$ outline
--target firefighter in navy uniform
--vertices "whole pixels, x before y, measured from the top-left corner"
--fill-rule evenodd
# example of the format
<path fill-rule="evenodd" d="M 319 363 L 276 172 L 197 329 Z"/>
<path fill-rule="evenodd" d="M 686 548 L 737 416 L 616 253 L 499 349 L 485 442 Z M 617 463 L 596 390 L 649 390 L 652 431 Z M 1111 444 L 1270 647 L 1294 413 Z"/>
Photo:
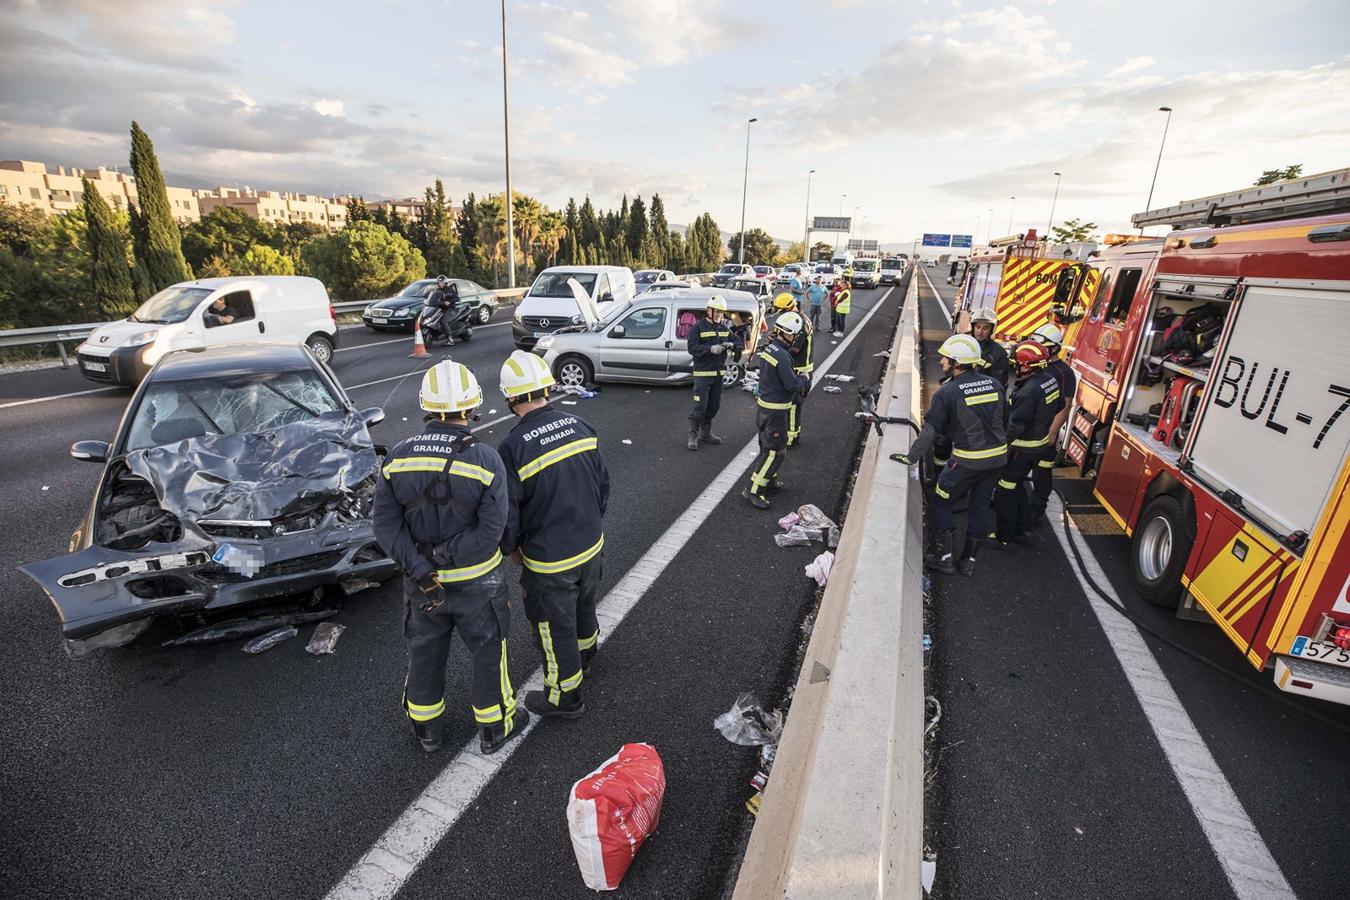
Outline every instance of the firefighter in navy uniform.
<path fill-rule="evenodd" d="M 997 323 L 997 316 L 993 309 L 986 307 L 975 310 L 971 316 L 972 334 L 980 345 L 982 357 L 992 378 L 1007 390 L 1010 377 L 1010 365 L 1008 355 L 1002 344 L 993 338 L 993 333 Z"/>
<path fill-rule="evenodd" d="M 789 416 L 796 396 L 806 390 L 806 380 L 794 370 L 788 346 L 803 329 L 803 320 L 798 312 L 786 312 L 777 317 L 771 339 L 758 355 L 761 362 L 757 392 L 757 423 L 760 451 L 752 466 L 750 484 L 742 493 L 757 509 L 769 509 L 770 503 L 765 495 L 769 489 L 779 490 L 783 485 L 775 478 L 782 465 L 788 445 Z"/>
<path fill-rule="evenodd" d="M 586 712 L 582 692 L 583 672 L 589 668 L 598 644 L 597 593 L 602 574 L 604 536 L 602 522 L 609 495 L 609 477 L 594 428 L 576 416 L 548 406 L 548 388 L 555 383 L 547 365 L 535 355 L 517 349 L 503 364 L 499 383 L 507 403 L 519 421 L 498 448 L 507 472 L 510 498 L 508 520 L 501 546 L 506 553 L 520 552 L 526 613 L 542 656 L 545 690 L 526 693 L 525 706 L 542 717 L 576 718 Z"/>
<path fill-rule="evenodd" d="M 472 371 L 462 364 L 444 360 L 426 371 L 418 397 L 427 421 L 421 432 L 400 442 L 390 452 L 377 484 L 373 520 L 379 546 L 403 568 L 406 603 L 404 629 L 410 655 L 403 702 L 417 738 L 426 752 L 438 750 L 442 741 L 446 670 L 452 635 L 456 630 L 472 656 L 470 699 L 483 753 L 491 754 L 524 730 L 530 716 L 516 704 L 506 660 L 510 617 L 500 544 L 508 519 L 507 472 L 496 450 L 477 442 L 467 427 L 483 397 Z"/>
<path fill-rule="evenodd" d="M 813 367 L 813 347 L 814 329 L 810 321 L 803 314 L 803 327 L 792 339 L 787 348 L 792 360 L 794 371 L 805 379 L 806 388 L 794 397 L 792 408 L 789 411 L 787 446 L 791 448 L 799 443 L 802 421 L 804 403 L 811 387 Z M 774 298 L 773 305 L 780 313 L 790 311 L 796 307 L 791 294 L 781 293 Z"/>
<path fill-rule="evenodd" d="M 740 339 L 732 330 L 727 321 L 727 305 L 722 297 L 714 295 L 708 299 L 704 317 L 694 324 L 688 335 L 687 346 L 692 359 L 694 380 L 693 395 L 694 404 L 690 416 L 690 431 L 686 447 L 692 451 L 698 450 L 700 441 L 715 445 L 723 444 L 723 439 L 712 432 L 712 422 L 720 408 L 723 385 L 723 370 L 728 354 L 735 356 L 743 346 Z"/>
<path fill-rule="evenodd" d="M 909 466 L 918 462 L 935 441 L 943 437 L 949 442 L 951 457 L 938 474 L 931 506 L 936 529 L 935 546 L 923 559 L 926 566 L 946 574 L 972 575 L 980 543 L 989 534 L 988 515 L 996 482 L 1007 461 L 1008 449 L 1005 435 L 1006 397 L 1003 387 L 985 372 L 978 342 L 970 335 L 959 334 L 948 338 L 939 349 L 943 371 L 950 377 L 934 394 L 921 431 L 906 454 L 892 454 L 890 458 Z M 968 494 L 968 517 L 965 542 L 958 553 L 955 543 L 954 504 Z"/>
<path fill-rule="evenodd" d="M 1030 338 L 1045 346 L 1051 359 L 1045 369 L 1056 378 L 1064 405 L 1051 424 L 1049 434 L 1051 438 L 1051 453 L 1045 458 L 1039 460 L 1032 474 L 1033 492 L 1031 503 L 1032 518 L 1031 523 L 1034 528 L 1043 519 L 1053 487 L 1053 471 L 1058 453 L 1058 438 L 1070 413 L 1070 408 L 1076 395 L 1077 377 L 1070 364 L 1060 357 L 1063 341 L 1063 331 L 1052 323 L 1046 323 L 1035 330 Z"/>
<path fill-rule="evenodd" d="M 1053 460 L 1054 446 L 1050 432 L 1051 424 L 1064 405 L 1058 379 L 1047 370 L 1049 352 L 1037 341 L 1025 340 L 1016 345 L 1012 356 L 1019 375 L 1009 405 L 1007 433 L 1011 446 L 1008 462 L 998 481 L 997 504 L 998 517 L 997 542 L 1003 547 L 1031 529 L 1031 506 L 1025 481 L 1042 460 Z"/>

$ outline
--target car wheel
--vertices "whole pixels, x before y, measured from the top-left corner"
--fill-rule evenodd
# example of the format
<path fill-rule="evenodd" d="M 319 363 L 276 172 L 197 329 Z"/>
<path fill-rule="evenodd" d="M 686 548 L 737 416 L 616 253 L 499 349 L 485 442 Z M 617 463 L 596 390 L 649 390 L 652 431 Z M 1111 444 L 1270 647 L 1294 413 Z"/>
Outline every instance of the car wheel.
<path fill-rule="evenodd" d="M 593 369 L 589 361 L 583 357 L 574 355 L 562 357 L 556 365 L 555 376 L 560 384 L 566 386 L 583 387 L 591 382 L 593 378 Z"/>
<path fill-rule="evenodd" d="M 307 346 L 319 362 L 326 364 L 330 362 L 334 351 L 334 347 L 332 341 L 326 336 L 319 334 L 311 336 L 306 343 Z"/>
<path fill-rule="evenodd" d="M 723 372 L 722 377 L 722 381 L 725 388 L 731 388 L 738 384 L 744 376 L 744 372 L 742 366 L 738 363 L 728 363 Z"/>
<path fill-rule="evenodd" d="M 1175 608 L 1179 603 L 1184 589 L 1180 579 L 1191 549 L 1192 539 L 1188 537 L 1181 503 L 1175 497 L 1164 494 L 1154 498 L 1141 515 L 1133 536 L 1131 552 L 1131 567 L 1137 590 L 1146 601 L 1160 607 Z"/>
<path fill-rule="evenodd" d="M 493 311 L 486 303 L 480 306 L 476 312 L 476 319 L 480 325 L 484 325 L 488 324 L 492 317 Z"/>

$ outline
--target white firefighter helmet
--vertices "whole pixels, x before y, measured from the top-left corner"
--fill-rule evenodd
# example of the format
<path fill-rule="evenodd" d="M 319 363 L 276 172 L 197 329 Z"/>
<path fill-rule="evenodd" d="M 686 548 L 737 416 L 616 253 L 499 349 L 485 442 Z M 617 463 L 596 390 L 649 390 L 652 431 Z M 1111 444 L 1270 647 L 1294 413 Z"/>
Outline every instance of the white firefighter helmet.
<path fill-rule="evenodd" d="M 556 383 L 554 377 L 546 363 L 538 356 L 532 353 L 517 349 L 503 363 L 500 373 L 500 387 L 503 395 L 507 400 L 531 394 L 543 392 Z"/>
<path fill-rule="evenodd" d="M 982 365 L 983 359 L 980 346 L 977 340 L 968 334 L 956 334 L 946 339 L 939 349 L 939 354 L 953 360 L 958 365 L 973 367 Z"/>
<path fill-rule="evenodd" d="M 1036 329 L 1032 334 L 1030 338 L 1044 344 L 1058 347 L 1063 344 L 1064 336 L 1062 331 L 1059 327 L 1052 323 L 1045 323 Z"/>
<path fill-rule="evenodd" d="M 719 311 L 726 313 L 728 308 L 724 298 L 719 295 L 713 295 L 707 300 L 706 309 Z"/>
<path fill-rule="evenodd" d="M 971 313 L 970 320 L 973 323 L 984 321 L 997 326 L 997 316 L 994 309 L 989 307 L 982 307 L 976 309 Z"/>
<path fill-rule="evenodd" d="M 790 335 L 795 335 L 801 332 L 803 328 L 803 321 L 801 316 L 796 312 L 789 311 L 781 314 L 776 318 L 774 328 L 778 331 Z"/>
<path fill-rule="evenodd" d="M 466 365 L 448 360 L 444 360 L 431 367 L 424 375 L 419 394 L 419 402 L 422 409 L 429 412 L 448 414 L 467 414 L 479 406 L 483 399 L 480 385 L 471 370 Z"/>

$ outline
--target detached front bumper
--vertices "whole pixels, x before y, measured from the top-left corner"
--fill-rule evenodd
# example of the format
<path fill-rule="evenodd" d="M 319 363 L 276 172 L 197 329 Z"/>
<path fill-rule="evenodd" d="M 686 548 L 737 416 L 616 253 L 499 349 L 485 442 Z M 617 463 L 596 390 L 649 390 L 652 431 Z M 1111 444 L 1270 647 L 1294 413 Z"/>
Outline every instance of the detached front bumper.
<path fill-rule="evenodd" d="M 397 565 L 378 548 L 370 522 L 347 527 L 294 533 L 261 540 L 229 539 L 216 546 L 193 549 L 154 543 L 137 552 L 125 552 L 94 546 L 76 553 L 21 567 L 48 595 L 62 621 L 63 636 L 73 640 L 84 639 L 117 626 L 142 619 L 200 611 L 221 610 L 353 581 L 379 581 L 397 574 Z M 228 569 L 211 558 L 226 543 L 244 556 L 257 561 L 259 568 L 252 576 Z"/>

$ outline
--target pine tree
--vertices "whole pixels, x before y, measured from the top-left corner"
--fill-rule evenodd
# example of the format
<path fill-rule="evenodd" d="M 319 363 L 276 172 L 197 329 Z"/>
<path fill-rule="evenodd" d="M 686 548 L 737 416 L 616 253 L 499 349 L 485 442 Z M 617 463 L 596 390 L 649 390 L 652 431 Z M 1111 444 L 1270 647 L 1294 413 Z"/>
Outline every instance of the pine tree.
<path fill-rule="evenodd" d="M 455 223 L 460 251 L 466 260 L 468 277 L 480 282 L 485 282 L 489 270 L 485 264 L 486 257 L 479 240 L 480 225 L 477 201 L 473 193 L 469 193 L 466 197 Z"/>
<path fill-rule="evenodd" d="M 148 251 L 146 247 L 148 239 L 146 233 L 144 218 L 133 204 L 128 207 L 129 219 L 133 245 L 133 283 L 137 299 L 144 300 L 157 292 L 147 265 Z"/>
<path fill-rule="evenodd" d="M 652 194 L 649 215 L 651 233 L 658 257 L 652 264 L 657 267 L 669 268 L 668 259 L 670 252 L 670 231 L 665 212 L 663 202 L 659 194 Z"/>
<path fill-rule="evenodd" d="M 82 183 L 84 212 L 88 223 L 87 237 L 91 262 L 92 287 L 93 297 L 102 315 L 109 319 L 122 318 L 134 310 L 137 304 L 128 259 L 128 249 L 125 238 L 117 229 L 112 211 L 100 192 L 85 178 Z"/>
<path fill-rule="evenodd" d="M 585 196 L 579 214 L 579 243 L 587 250 L 596 248 L 601 243 L 602 229 L 595 209 L 589 197 Z"/>
<path fill-rule="evenodd" d="M 130 162 L 135 177 L 144 235 L 142 250 L 145 264 L 154 289 L 159 290 L 179 282 L 188 280 L 193 276 L 181 250 L 181 234 L 172 214 L 164 181 L 151 140 L 134 120 L 131 126 L 131 147 Z"/>
<path fill-rule="evenodd" d="M 354 196 L 349 198 L 347 205 L 347 225 L 351 225 L 361 221 L 372 221 L 373 217 L 365 201 L 363 196 Z"/>
<path fill-rule="evenodd" d="M 388 214 L 388 229 L 391 233 L 398 234 L 407 238 L 411 236 L 408 233 L 408 223 L 398 211 L 397 208 L 391 207 Z"/>
<path fill-rule="evenodd" d="M 639 195 L 633 201 L 630 207 L 626 231 L 627 246 L 630 252 L 637 258 L 642 258 L 641 250 L 644 236 L 648 236 L 648 219 L 645 205 Z"/>

